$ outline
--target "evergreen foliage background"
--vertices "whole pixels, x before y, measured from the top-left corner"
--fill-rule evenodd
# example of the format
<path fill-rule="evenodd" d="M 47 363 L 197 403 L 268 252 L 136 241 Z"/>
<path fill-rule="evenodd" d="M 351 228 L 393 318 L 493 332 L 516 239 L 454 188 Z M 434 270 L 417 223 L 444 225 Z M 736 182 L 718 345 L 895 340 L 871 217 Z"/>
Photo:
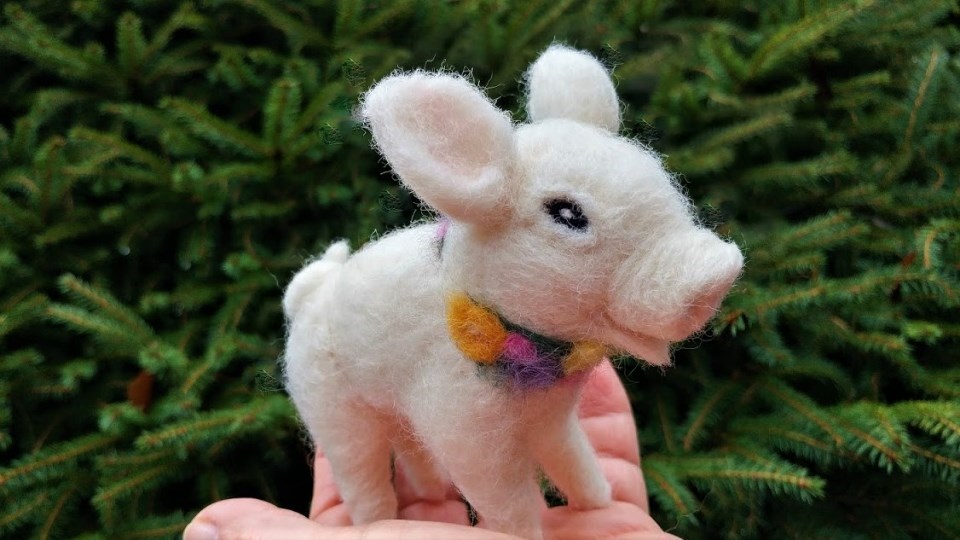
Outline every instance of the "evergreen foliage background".
<path fill-rule="evenodd" d="M 304 511 L 310 494 L 309 456 L 294 414 L 276 380 L 284 330 L 279 304 L 282 288 L 302 262 L 338 236 L 357 244 L 418 216 L 416 201 L 395 184 L 350 114 L 361 92 L 398 66 L 467 70 L 521 120 L 520 72 L 554 39 L 592 50 L 615 68 L 627 131 L 666 154 L 711 225 L 743 246 L 749 263 L 709 336 L 676 352 L 676 367 L 664 372 L 622 361 L 635 407 L 654 514 L 663 527 L 688 538 L 960 538 L 960 241 L 960 11 L 955 1 L 614 1 L 214 0 L 174 2 L 24 0 L 3 5 L 0 39 L 0 537 L 154 538 L 176 536 L 195 511 L 212 500 L 251 495 Z"/>

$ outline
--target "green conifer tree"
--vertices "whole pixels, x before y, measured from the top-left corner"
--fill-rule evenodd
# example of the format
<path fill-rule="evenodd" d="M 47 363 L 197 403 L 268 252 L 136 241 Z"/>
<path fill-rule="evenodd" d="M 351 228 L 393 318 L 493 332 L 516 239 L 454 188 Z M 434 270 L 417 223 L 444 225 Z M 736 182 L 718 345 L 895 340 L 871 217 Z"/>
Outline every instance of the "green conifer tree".
<path fill-rule="evenodd" d="M 282 288 L 303 261 L 339 236 L 358 244 L 418 217 L 418 202 L 393 182 L 351 114 L 361 92 L 399 66 L 465 70 L 522 119 L 519 73 L 554 39 L 592 50 L 614 68 L 628 133 L 663 153 L 700 207 L 703 221 L 745 248 L 747 269 L 709 332 L 676 351 L 676 367 L 660 372 L 624 358 L 618 362 L 634 401 L 654 515 L 666 529 L 687 538 L 960 538 L 960 250 L 960 28 L 960 9 L 954 0 L 792 0 L 784 2 L 561 1 L 293 0 L 187 0 L 175 3 L 25 0 L 4 4 L 0 28 L 0 451 L 0 537 L 175 538 L 199 507 L 229 496 L 254 496 L 302 511 L 309 501 L 310 469 L 305 437 L 277 380 L 284 327 L 279 305 Z"/>

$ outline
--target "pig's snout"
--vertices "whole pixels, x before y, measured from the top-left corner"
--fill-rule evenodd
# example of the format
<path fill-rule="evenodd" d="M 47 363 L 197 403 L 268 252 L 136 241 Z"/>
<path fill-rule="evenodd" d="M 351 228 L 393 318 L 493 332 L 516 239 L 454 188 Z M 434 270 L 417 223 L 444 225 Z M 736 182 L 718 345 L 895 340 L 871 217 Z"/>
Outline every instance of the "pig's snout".
<path fill-rule="evenodd" d="M 635 257 L 622 268 L 612 292 L 612 300 L 608 315 L 622 328 L 660 340 L 677 341 L 684 339 L 701 328 L 711 319 L 742 270 L 743 257 L 736 245 L 721 240 L 709 231 L 700 229 L 661 240 L 656 246 L 640 250 Z"/>
<path fill-rule="evenodd" d="M 698 330 L 715 315 L 722 301 L 725 297 L 739 274 L 742 266 L 742 256 L 738 265 L 728 265 L 725 269 L 725 273 L 715 285 L 711 285 L 694 295 L 686 303 L 687 307 L 686 311 L 674 325 L 678 327 L 674 339 L 682 339 Z"/>

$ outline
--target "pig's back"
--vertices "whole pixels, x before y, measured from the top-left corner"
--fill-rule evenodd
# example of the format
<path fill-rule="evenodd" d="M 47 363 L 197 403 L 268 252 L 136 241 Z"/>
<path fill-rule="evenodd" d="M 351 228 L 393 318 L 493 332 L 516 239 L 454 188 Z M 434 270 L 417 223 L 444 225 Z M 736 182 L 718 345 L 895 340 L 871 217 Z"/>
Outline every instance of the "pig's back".
<path fill-rule="evenodd" d="M 415 381 L 426 363 L 434 360 L 438 356 L 456 356 L 446 332 L 444 297 L 441 286 L 438 224 L 430 223 L 397 231 L 369 244 L 351 256 L 333 281 L 324 301 L 325 306 L 317 322 L 328 328 L 329 352 L 337 359 L 337 368 L 344 371 L 345 382 L 361 390 L 367 402 L 376 397 L 388 405 L 399 399 L 399 395 Z"/>

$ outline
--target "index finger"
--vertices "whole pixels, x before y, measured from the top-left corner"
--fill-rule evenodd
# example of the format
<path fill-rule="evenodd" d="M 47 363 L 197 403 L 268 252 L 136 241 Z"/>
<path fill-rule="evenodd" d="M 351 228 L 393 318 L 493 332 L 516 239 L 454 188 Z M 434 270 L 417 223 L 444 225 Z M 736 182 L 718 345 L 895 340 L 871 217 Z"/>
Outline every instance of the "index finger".
<path fill-rule="evenodd" d="M 342 499 L 335 481 L 331 466 L 323 451 L 318 446 L 314 460 L 314 486 L 309 515 L 310 519 L 322 524 L 344 526 L 353 524 L 348 511 Z"/>
<path fill-rule="evenodd" d="M 640 467 L 640 453 L 637 430 L 626 390 L 609 360 L 604 360 L 594 371 L 585 384 L 578 411 L 581 426 L 597 454 L 605 476 L 611 484 L 614 499 L 635 504 L 647 512 L 649 507 L 644 479 Z"/>

